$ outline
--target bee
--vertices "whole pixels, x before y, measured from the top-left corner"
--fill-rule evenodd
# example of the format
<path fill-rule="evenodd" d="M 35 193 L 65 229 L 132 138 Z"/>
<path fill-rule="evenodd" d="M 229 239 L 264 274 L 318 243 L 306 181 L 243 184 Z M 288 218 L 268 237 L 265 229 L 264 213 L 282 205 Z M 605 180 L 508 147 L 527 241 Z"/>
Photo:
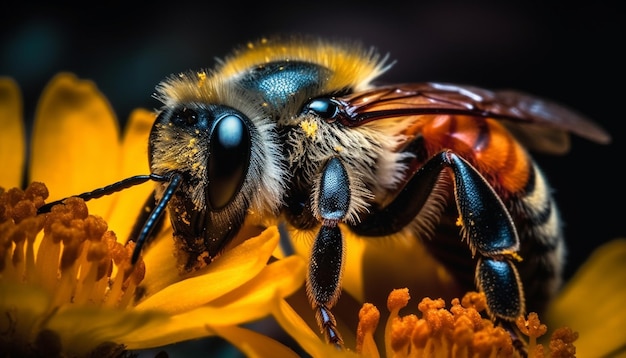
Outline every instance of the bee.
<path fill-rule="evenodd" d="M 313 232 L 305 288 L 320 329 L 328 342 L 342 347 L 343 341 L 332 312 L 342 290 L 347 233 L 373 241 L 395 236 L 426 242 L 435 257 L 451 267 L 462 283 L 485 293 L 488 314 L 494 321 L 511 322 L 529 309 L 540 310 L 560 286 L 566 248 L 559 213 L 546 178 L 529 153 L 530 148 L 559 154 L 567 151 L 570 132 L 599 143 L 608 143 L 611 137 L 600 127 L 569 108 L 519 91 L 492 91 L 471 86 L 437 82 L 379 85 L 374 82 L 394 64 L 387 57 L 363 45 L 300 37 L 260 40 L 239 48 L 212 69 L 182 73 L 168 77 L 157 86 L 155 98 L 162 102 L 149 136 L 148 155 L 151 174 L 135 176 L 78 196 L 90 200 L 149 181 L 155 182 L 155 204 L 137 234 L 133 262 L 137 261 L 142 249 L 166 211 L 170 215 L 175 245 L 174 253 L 182 274 L 208 266 L 246 225 L 282 225 L 290 237 Z M 40 211 L 45 212 L 59 201 L 45 205 Z"/>

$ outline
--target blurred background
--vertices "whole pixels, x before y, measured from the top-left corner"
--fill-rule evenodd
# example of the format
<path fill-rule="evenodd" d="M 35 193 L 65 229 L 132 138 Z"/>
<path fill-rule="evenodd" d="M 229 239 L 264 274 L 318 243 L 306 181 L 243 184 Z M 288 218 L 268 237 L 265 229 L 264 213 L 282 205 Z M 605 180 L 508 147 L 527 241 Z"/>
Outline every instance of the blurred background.
<path fill-rule="evenodd" d="M 573 137 L 571 153 L 563 157 L 535 156 L 551 181 L 564 218 L 570 250 L 566 273 L 568 278 L 598 245 L 612 238 L 626 235 L 625 214 L 626 192 L 620 167 L 624 162 L 626 137 L 622 128 L 625 110 L 619 106 L 625 102 L 623 91 L 625 56 L 623 50 L 625 42 L 624 11 L 607 5 L 600 1 L 562 4 L 514 1 L 500 3 L 451 1 L 375 2 L 319 0 L 315 2 L 255 2 L 248 5 L 232 2 L 215 5 L 178 1 L 169 4 L 134 7 L 93 4 L 89 7 L 61 8 L 50 5 L 14 4 L 13 10 L 0 13 L 0 76 L 10 76 L 17 80 L 23 91 L 26 121 L 31 121 L 40 92 L 51 78 L 60 71 L 70 71 L 82 78 L 92 79 L 109 99 L 122 123 L 135 107 L 154 108 L 160 104 L 151 97 L 156 84 L 169 74 L 210 67 L 233 47 L 264 36 L 289 33 L 315 34 L 330 38 L 358 40 L 390 55 L 398 63 L 380 79 L 389 82 L 443 81 L 470 84 L 490 88 L 514 88 L 552 99 L 575 108 L 600 124 L 612 134 L 613 142 L 608 147 Z"/>

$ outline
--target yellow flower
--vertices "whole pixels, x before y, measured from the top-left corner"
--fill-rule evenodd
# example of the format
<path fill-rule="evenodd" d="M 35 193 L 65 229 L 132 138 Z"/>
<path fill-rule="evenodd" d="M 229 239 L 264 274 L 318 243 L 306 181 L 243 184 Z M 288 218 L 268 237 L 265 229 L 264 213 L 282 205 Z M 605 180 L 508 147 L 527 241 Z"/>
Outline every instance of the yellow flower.
<path fill-rule="evenodd" d="M 249 356 L 296 357 L 291 348 L 242 325 L 270 316 L 312 357 L 448 357 L 517 356 L 510 334 L 479 315 L 484 309 L 484 297 L 475 293 L 460 294 L 448 271 L 434 261 L 414 239 L 396 243 L 392 251 L 387 244 L 346 235 L 347 248 L 344 292 L 333 311 L 347 346 L 341 351 L 323 341 L 304 291 L 305 260 L 292 256 L 273 261 L 272 255 L 279 257 L 277 228 L 271 227 L 259 235 L 244 233 L 220 258 L 199 273 L 180 277 L 172 253 L 172 230 L 168 220 L 154 243 L 147 247 L 131 275 L 128 260 L 129 247 L 121 245 L 131 234 L 134 218 L 153 189 L 147 183 L 110 196 L 87 202 L 88 213 L 80 200 L 73 200 L 46 216 L 33 214 L 47 196 L 46 188 L 35 183 L 24 191 L 13 189 L 0 194 L 0 350 L 21 354 L 57 351 L 73 357 L 93 353 L 119 354 L 122 349 L 137 350 L 214 335 L 223 337 Z M 132 113 L 121 137 L 111 109 L 92 83 L 61 73 L 43 93 L 36 113 L 30 159 L 24 158 L 25 134 L 18 88 L 10 79 L 0 79 L 0 161 L 6 169 L 0 172 L 0 187 L 15 188 L 25 182 L 44 181 L 54 200 L 94 189 L 133 175 L 148 173 L 147 139 L 155 114 L 139 109 Z M 616 240 L 599 249 L 565 287 L 541 319 L 532 313 L 516 324 L 527 337 L 530 356 L 626 356 L 626 286 L 622 282 L 626 269 L 626 240 Z M 296 239 L 295 248 L 302 258 L 307 256 L 310 241 Z M 448 302 L 427 297 L 460 297 Z M 409 293 L 420 300 L 418 304 L 409 304 Z M 26 180 L 21 176 L 26 162 L 29 166 Z M 408 289 L 397 289 L 409 282 L 418 283 Z M 363 302 L 373 297 L 380 307 Z M 388 295 L 387 310 L 379 310 Z"/>
<path fill-rule="evenodd" d="M 79 80 L 69 74 L 58 74 L 43 92 L 36 111 L 27 181 L 34 183 L 24 190 L 19 189 L 23 180 L 25 137 L 19 89 L 11 79 L 0 79 L 0 162 L 3 166 L 0 179 L 0 208 L 0 351 L 15 356 L 58 353 L 67 356 L 116 355 L 125 350 L 138 350 L 217 334 L 231 342 L 247 355 L 263 356 L 270 352 L 287 356 L 297 356 L 292 350 L 273 340 L 241 326 L 268 316 L 275 301 L 289 295 L 300 287 L 304 280 L 304 262 L 295 256 L 267 263 L 278 243 L 278 230 L 273 227 L 231 248 L 205 269 L 182 277 L 175 266 L 171 226 L 167 221 L 157 238 L 143 253 L 143 259 L 132 270 L 128 256 L 132 246 L 124 246 L 138 212 L 153 189 L 150 184 L 142 185 L 85 204 L 81 199 L 72 199 L 45 215 L 36 215 L 36 210 L 51 192 L 51 201 L 98 188 L 129 176 L 148 173 L 147 156 L 147 138 L 154 116 L 150 111 L 137 110 L 131 115 L 123 136 L 119 135 L 118 125 L 108 103 L 92 82 Z"/>

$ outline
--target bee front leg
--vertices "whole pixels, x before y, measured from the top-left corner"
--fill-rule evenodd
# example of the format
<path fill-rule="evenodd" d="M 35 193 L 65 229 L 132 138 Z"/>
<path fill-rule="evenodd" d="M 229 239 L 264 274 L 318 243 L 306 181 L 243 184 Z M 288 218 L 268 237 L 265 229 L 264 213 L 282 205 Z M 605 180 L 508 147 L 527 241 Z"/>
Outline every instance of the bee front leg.
<path fill-rule="evenodd" d="M 326 337 L 327 341 L 340 347 L 343 346 L 343 341 L 337 329 L 337 325 L 334 316 L 330 310 L 338 300 L 341 289 L 341 276 L 343 265 L 343 239 L 339 226 L 323 225 L 320 230 L 313 246 L 309 267 L 309 271 L 307 279 L 307 294 L 312 305 L 316 313 L 316 319 L 322 332 Z"/>
<path fill-rule="evenodd" d="M 347 215 L 351 197 L 349 177 L 345 168 L 338 158 L 331 158 L 325 166 L 315 190 L 314 210 L 317 210 L 316 216 L 320 219 L 322 225 L 314 242 L 311 255 L 307 280 L 307 294 L 316 314 L 318 324 L 327 341 L 339 347 L 343 347 L 343 341 L 337 329 L 336 320 L 330 310 L 338 300 L 341 290 L 341 282 L 345 252 L 345 245 L 342 233 L 338 225 Z"/>

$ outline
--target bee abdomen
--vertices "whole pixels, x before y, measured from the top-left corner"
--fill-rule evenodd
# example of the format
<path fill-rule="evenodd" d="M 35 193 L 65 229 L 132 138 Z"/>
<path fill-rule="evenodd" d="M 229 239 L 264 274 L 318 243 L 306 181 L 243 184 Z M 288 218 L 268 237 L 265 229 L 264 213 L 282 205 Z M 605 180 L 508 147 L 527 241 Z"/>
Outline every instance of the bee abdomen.
<path fill-rule="evenodd" d="M 520 254 L 523 260 L 518 265 L 519 272 L 524 285 L 528 312 L 541 312 L 560 287 L 562 279 L 562 274 L 566 251 L 559 211 L 551 194 L 550 189 L 541 171 L 537 166 L 533 165 L 525 193 L 518 198 L 512 199 L 509 206 L 517 229 L 520 241 Z"/>

